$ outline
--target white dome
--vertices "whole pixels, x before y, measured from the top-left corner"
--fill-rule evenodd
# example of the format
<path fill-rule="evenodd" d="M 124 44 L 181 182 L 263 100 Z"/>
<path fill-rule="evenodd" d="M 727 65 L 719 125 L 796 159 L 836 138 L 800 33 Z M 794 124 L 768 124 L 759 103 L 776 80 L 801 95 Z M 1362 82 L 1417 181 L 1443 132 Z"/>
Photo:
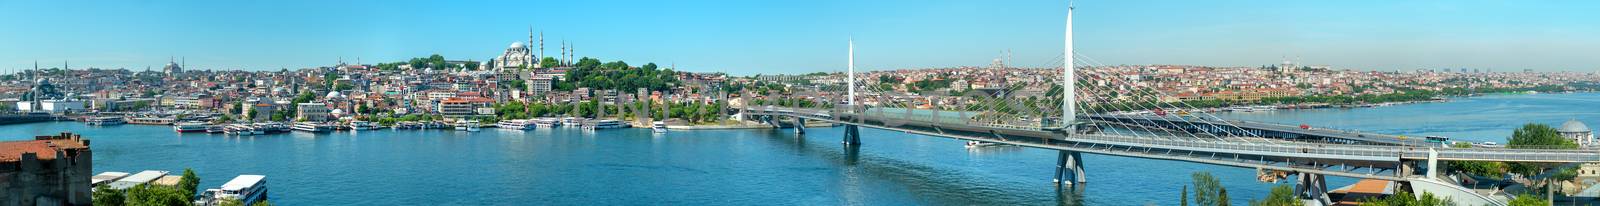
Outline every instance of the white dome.
<path fill-rule="evenodd" d="M 1576 133 L 1591 132 L 1591 130 L 1583 123 L 1574 119 L 1566 122 L 1562 124 L 1561 128 L 1558 128 L 1558 132 L 1567 133 Z"/>
<path fill-rule="evenodd" d="M 525 45 L 521 42 L 513 42 L 510 46 L 509 48 L 512 49 L 524 49 L 525 47 Z"/>
<path fill-rule="evenodd" d="M 339 98 L 343 96 L 340 92 L 336 91 L 331 91 L 324 97 L 327 98 Z"/>

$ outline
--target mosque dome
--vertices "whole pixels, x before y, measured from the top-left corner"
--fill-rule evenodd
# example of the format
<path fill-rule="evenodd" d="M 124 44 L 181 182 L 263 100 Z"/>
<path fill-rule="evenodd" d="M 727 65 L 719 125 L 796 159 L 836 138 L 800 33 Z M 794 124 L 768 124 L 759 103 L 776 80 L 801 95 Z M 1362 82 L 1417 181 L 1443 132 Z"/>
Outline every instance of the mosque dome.
<path fill-rule="evenodd" d="M 1591 130 L 1583 123 L 1574 119 L 1568 121 L 1564 123 L 1558 128 L 1558 132 L 1565 133 L 1582 133 L 1591 132 Z"/>
<path fill-rule="evenodd" d="M 525 49 L 525 45 L 521 42 L 513 42 L 509 47 L 509 49 Z"/>
<path fill-rule="evenodd" d="M 329 99 L 338 98 L 342 98 L 343 96 L 340 92 L 336 91 L 331 91 L 324 97 Z"/>

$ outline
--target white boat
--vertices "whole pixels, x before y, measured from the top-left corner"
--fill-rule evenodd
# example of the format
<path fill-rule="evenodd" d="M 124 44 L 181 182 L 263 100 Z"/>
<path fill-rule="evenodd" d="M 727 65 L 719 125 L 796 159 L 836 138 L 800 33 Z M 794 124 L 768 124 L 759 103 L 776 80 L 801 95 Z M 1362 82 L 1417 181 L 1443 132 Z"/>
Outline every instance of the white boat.
<path fill-rule="evenodd" d="M 502 120 L 496 124 L 496 127 L 501 129 L 518 130 L 532 130 L 537 126 L 529 120 Z"/>
<path fill-rule="evenodd" d="M 85 121 L 88 125 L 99 126 L 105 126 L 126 124 L 127 122 L 121 117 L 104 116 L 106 117 L 95 117 L 89 118 Z"/>
<path fill-rule="evenodd" d="M 591 130 L 607 129 L 624 128 L 630 126 L 618 120 L 603 119 L 605 120 L 596 120 L 588 122 L 583 125 L 583 128 Z"/>
<path fill-rule="evenodd" d="M 202 122 L 185 122 L 179 123 L 173 125 L 174 132 L 182 133 L 203 132 L 207 132 L 207 130 L 210 125 Z"/>
<path fill-rule="evenodd" d="M 966 148 L 975 148 L 993 146 L 1000 145 L 997 143 L 986 142 L 976 141 L 968 141 L 965 145 Z"/>
<path fill-rule="evenodd" d="M 212 189 L 208 189 L 202 193 L 202 197 L 195 200 L 195 205 L 218 205 L 222 199 L 232 199 L 239 200 L 245 206 L 249 206 L 268 199 L 268 187 L 263 175 L 240 175 L 235 178 L 223 184 L 220 188 Z"/>
<path fill-rule="evenodd" d="M 668 131 L 667 124 L 662 121 L 656 121 L 652 123 L 652 132 L 657 133 L 665 133 Z"/>
<path fill-rule="evenodd" d="M 562 119 L 564 127 L 565 126 L 572 127 L 582 127 L 584 124 L 585 119 L 573 117 L 567 117 Z"/>
<path fill-rule="evenodd" d="M 379 126 L 372 122 L 364 121 L 352 121 L 350 124 L 350 128 L 353 130 L 359 131 L 366 130 L 372 130 L 379 129 Z"/>
<path fill-rule="evenodd" d="M 323 124 L 308 122 L 303 122 L 301 123 L 296 123 L 290 128 L 294 131 L 309 132 L 316 133 L 329 132 L 335 129 L 331 126 Z"/>
<path fill-rule="evenodd" d="M 558 119 L 552 118 L 540 118 L 533 120 L 534 124 L 538 127 L 543 128 L 553 128 L 562 126 L 562 122 Z"/>
<path fill-rule="evenodd" d="M 265 134 L 265 131 L 262 130 L 262 128 L 248 124 L 235 124 L 231 125 L 228 125 L 225 130 L 224 133 L 232 135 L 242 135 L 240 136 L 249 135 L 256 135 Z"/>
<path fill-rule="evenodd" d="M 455 129 L 457 131 L 462 131 L 475 132 L 480 130 L 480 125 L 478 120 L 459 120 L 456 122 Z"/>

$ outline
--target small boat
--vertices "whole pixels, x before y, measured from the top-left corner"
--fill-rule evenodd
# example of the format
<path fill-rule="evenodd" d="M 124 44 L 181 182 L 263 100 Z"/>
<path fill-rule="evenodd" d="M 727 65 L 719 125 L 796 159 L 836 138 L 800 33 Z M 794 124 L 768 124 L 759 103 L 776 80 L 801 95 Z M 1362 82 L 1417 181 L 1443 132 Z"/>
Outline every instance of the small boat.
<path fill-rule="evenodd" d="M 496 127 L 501 129 L 518 130 L 533 130 L 536 126 L 531 121 L 527 120 L 504 120 L 497 123 Z"/>
<path fill-rule="evenodd" d="M 966 148 L 975 148 L 993 146 L 1000 145 L 997 143 L 988 142 L 974 141 L 968 141 L 965 145 Z"/>
<path fill-rule="evenodd" d="M 183 133 L 204 132 L 208 132 L 209 125 L 205 123 L 201 122 L 185 122 L 179 123 L 173 125 L 174 132 Z"/>
<path fill-rule="evenodd" d="M 655 133 L 666 133 L 668 130 L 666 123 L 662 121 L 656 121 L 652 123 L 652 132 Z"/>
<path fill-rule="evenodd" d="M 127 122 L 121 117 L 105 116 L 103 117 L 94 117 L 86 119 L 86 124 L 94 126 L 106 126 L 126 124 Z"/>
<path fill-rule="evenodd" d="M 364 121 L 352 121 L 350 124 L 350 128 L 353 130 L 359 131 L 366 130 L 372 130 L 379 129 L 379 126 L 372 122 Z"/>
<path fill-rule="evenodd" d="M 629 126 L 621 121 L 617 120 L 603 119 L 605 120 L 597 120 L 589 122 L 583 124 L 583 128 L 590 130 L 610 129 L 621 128 L 625 128 Z"/>

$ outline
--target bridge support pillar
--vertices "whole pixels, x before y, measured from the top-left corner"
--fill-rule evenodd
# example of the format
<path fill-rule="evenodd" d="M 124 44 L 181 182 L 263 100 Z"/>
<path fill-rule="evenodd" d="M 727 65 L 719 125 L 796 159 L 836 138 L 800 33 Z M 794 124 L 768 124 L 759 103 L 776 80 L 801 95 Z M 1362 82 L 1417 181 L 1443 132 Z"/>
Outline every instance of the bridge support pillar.
<path fill-rule="evenodd" d="M 1055 183 L 1063 183 L 1067 184 L 1082 183 L 1086 183 L 1086 175 L 1082 163 L 1081 153 L 1069 151 L 1059 151 L 1058 156 L 1058 161 L 1055 175 L 1053 181 Z"/>
<path fill-rule="evenodd" d="M 795 124 L 794 127 L 793 125 L 795 134 L 800 135 L 804 135 L 806 132 L 805 123 L 805 119 L 804 119 L 796 117 L 794 119 Z"/>
<path fill-rule="evenodd" d="M 1322 205 L 1330 205 L 1333 203 L 1327 195 L 1328 192 L 1325 179 L 1322 175 L 1307 173 L 1299 173 L 1297 176 L 1297 181 L 1295 187 L 1295 192 L 1296 196 L 1303 200 L 1313 200 L 1318 202 Z"/>
<path fill-rule="evenodd" d="M 845 128 L 844 135 L 842 143 L 848 146 L 858 146 L 861 144 L 860 141 L 859 127 L 856 125 L 846 125 Z"/>

